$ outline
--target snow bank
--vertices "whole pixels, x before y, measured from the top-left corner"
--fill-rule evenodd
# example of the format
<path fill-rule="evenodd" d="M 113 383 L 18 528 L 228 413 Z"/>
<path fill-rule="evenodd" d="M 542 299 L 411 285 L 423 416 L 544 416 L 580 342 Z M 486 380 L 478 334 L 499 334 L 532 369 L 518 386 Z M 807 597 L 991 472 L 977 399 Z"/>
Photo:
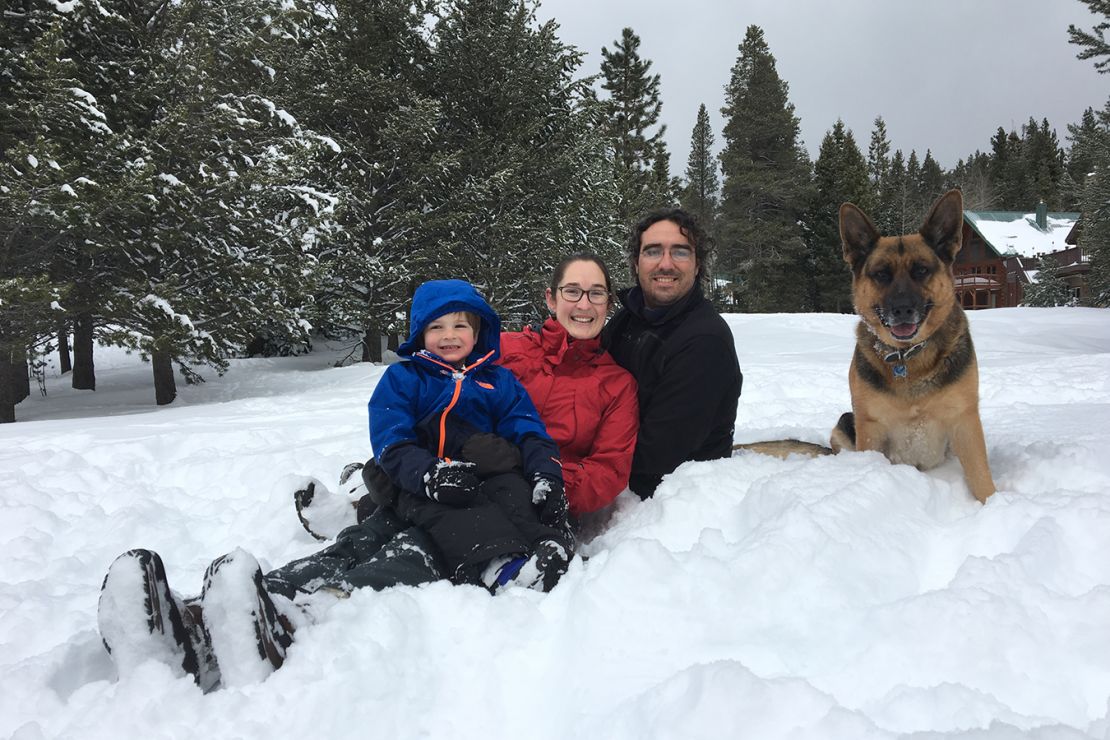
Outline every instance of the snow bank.
<path fill-rule="evenodd" d="M 551 595 L 515 589 L 493 598 L 480 589 L 443 584 L 354 594 L 297 635 L 284 667 L 263 681 L 203 695 L 190 680 L 153 661 L 119 681 L 96 633 L 96 603 L 103 574 L 118 553 L 136 546 L 160 552 L 175 590 L 196 594 L 208 561 L 241 545 L 267 568 L 318 548 L 296 521 L 289 482 L 309 476 L 333 482 L 344 464 L 368 456 L 365 404 L 382 367 L 331 368 L 335 352 L 281 360 L 237 360 L 224 377 L 182 389 L 173 407 L 154 408 L 148 368 L 123 355 L 104 358 L 95 394 L 52 386 L 49 398 L 30 398 L 17 408 L 21 422 L 0 427 L 0 545 L 0 735 L 21 738 L 217 737 L 532 738 L 604 737 L 613 740 L 655 738 L 1110 738 L 1110 454 L 1110 314 L 1092 309 L 1000 309 L 971 316 L 980 362 L 984 428 L 998 493 L 983 507 L 970 497 L 957 462 L 926 474 L 871 453 L 779 460 L 745 452 L 729 460 L 684 465 L 645 504 L 626 493 L 609 514 L 588 522 L 583 554 Z M 851 317 L 823 315 L 729 315 L 745 377 L 736 441 L 792 437 L 820 443 L 849 401 L 846 377 L 854 328 Z"/>

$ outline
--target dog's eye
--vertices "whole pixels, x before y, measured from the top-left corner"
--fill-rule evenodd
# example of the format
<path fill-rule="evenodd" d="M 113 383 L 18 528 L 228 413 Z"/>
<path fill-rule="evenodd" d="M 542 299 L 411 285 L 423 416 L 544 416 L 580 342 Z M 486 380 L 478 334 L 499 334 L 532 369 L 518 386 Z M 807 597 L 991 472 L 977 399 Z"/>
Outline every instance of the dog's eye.
<path fill-rule="evenodd" d="M 911 271 L 911 275 L 914 280 L 920 281 L 925 279 L 931 273 L 931 269 L 927 266 L 922 264 L 917 264 L 912 267 Z"/>
<path fill-rule="evenodd" d="M 892 274 L 890 270 L 886 268 L 884 268 L 873 271 L 870 276 L 876 283 L 885 284 L 890 282 L 892 278 Z"/>

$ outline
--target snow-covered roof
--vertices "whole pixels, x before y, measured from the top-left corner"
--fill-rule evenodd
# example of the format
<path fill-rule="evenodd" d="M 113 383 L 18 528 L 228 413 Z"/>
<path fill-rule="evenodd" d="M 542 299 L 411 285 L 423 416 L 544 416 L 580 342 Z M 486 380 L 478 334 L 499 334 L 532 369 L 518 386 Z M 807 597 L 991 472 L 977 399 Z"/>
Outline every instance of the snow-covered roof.
<path fill-rule="evenodd" d="M 1051 212 L 1047 214 L 1047 228 L 1042 230 L 1037 224 L 1035 213 L 1027 213 L 1003 211 L 965 211 L 964 216 L 969 225 L 1001 256 L 1014 255 L 1028 258 L 1069 248 L 1065 240 L 1081 214 L 1070 212 Z"/>

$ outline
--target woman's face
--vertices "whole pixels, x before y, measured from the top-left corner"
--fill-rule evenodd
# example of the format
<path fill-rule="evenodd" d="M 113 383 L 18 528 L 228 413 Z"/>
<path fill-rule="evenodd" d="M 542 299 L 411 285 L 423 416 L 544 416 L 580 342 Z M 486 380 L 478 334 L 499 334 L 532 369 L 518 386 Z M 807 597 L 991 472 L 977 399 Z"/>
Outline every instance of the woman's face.
<path fill-rule="evenodd" d="M 566 298 L 561 290 L 553 291 L 548 287 L 546 294 L 547 306 L 560 324 L 564 327 L 571 338 L 578 339 L 592 339 L 600 333 L 605 322 L 609 306 L 608 290 L 603 272 L 597 264 L 589 260 L 578 260 L 568 265 L 558 287 L 563 288 L 578 288 L 583 292 L 578 300 L 572 302 Z M 591 290 L 596 294 L 603 291 L 606 296 L 605 301 L 599 304 L 591 303 L 588 295 Z"/>

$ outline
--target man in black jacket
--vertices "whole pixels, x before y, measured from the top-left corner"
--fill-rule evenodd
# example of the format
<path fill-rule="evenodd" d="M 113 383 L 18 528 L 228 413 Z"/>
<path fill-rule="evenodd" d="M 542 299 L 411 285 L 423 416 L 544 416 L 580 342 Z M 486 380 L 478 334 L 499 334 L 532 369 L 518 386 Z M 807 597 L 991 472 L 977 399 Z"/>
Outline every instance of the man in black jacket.
<path fill-rule="evenodd" d="M 629 486 L 641 499 L 651 497 L 662 478 L 686 461 L 730 457 L 742 378 L 731 331 L 701 291 L 708 257 L 708 238 L 692 215 L 678 208 L 649 213 L 634 226 L 628 244 L 629 261 L 639 284 L 619 293 L 622 307 L 604 329 L 603 341 L 617 362 L 635 376 L 639 389 L 640 424 Z"/>

